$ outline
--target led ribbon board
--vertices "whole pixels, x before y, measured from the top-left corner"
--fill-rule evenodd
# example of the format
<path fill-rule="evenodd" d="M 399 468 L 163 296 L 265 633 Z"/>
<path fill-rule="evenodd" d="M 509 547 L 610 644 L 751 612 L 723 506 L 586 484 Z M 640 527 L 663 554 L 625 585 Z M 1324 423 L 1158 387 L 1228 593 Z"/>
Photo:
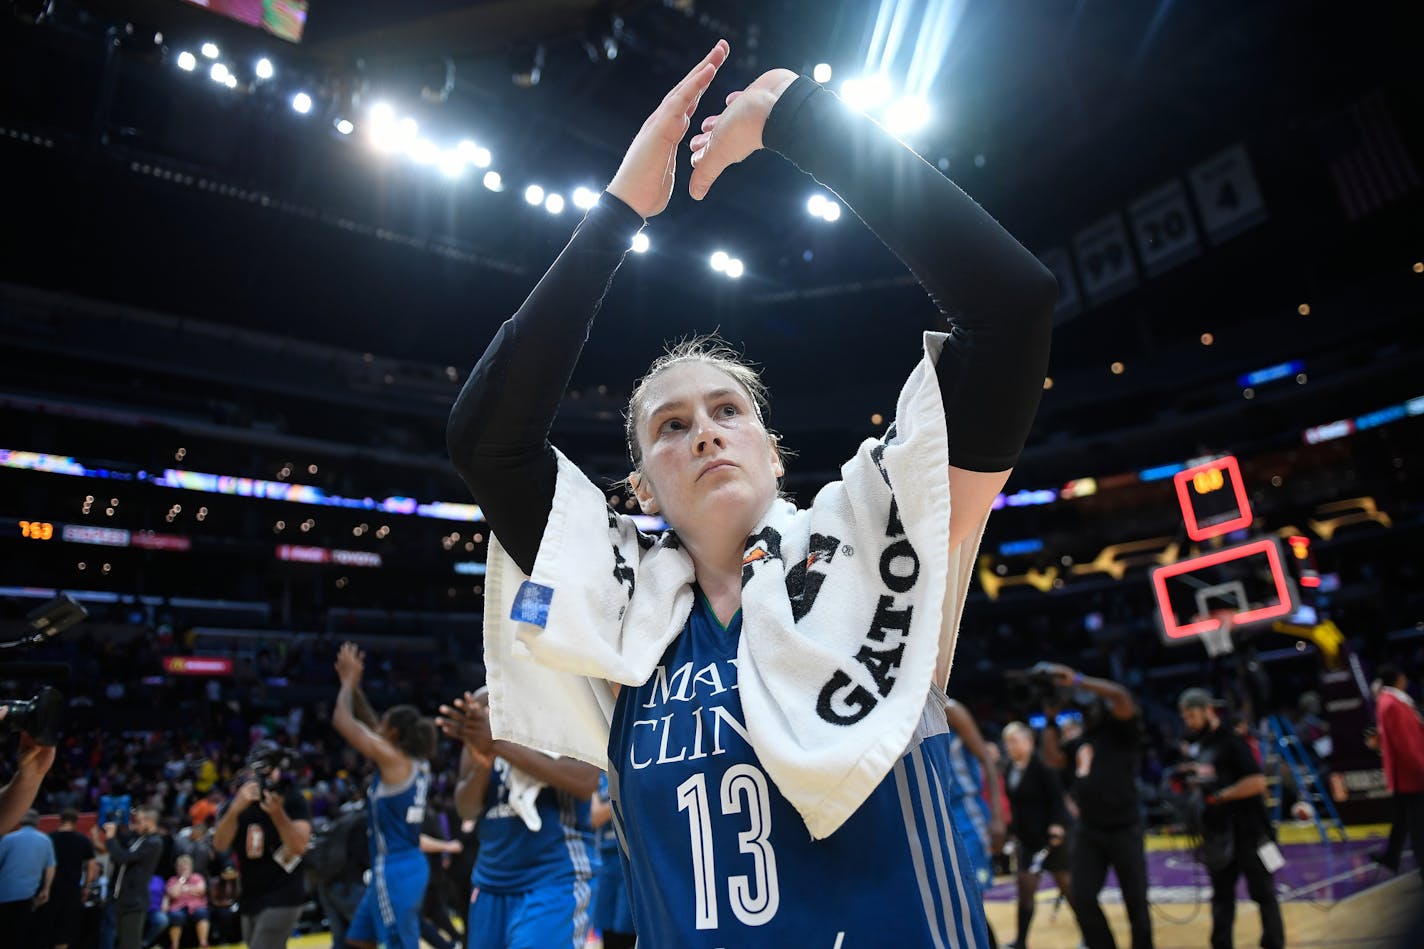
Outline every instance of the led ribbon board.
<path fill-rule="evenodd" d="M 1197 542 L 1251 526 L 1253 517 L 1237 460 L 1234 456 L 1227 456 L 1177 472 L 1173 477 L 1189 538 Z"/>

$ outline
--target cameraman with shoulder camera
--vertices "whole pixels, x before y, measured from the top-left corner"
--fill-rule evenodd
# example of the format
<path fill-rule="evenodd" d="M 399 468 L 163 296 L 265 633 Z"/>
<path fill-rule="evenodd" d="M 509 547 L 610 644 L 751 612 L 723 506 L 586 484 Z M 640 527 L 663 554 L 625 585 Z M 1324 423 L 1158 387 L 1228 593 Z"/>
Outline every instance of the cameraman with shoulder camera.
<path fill-rule="evenodd" d="M 1137 786 L 1142 740 L 1141 718 L 1132 695 L 1121 685 L 1110 680 L 1087 677 L 1061 664 L 1039 663 L 1033 672 L 1051 677 L 1059 689 L 1091 694 L 1092 698 L 1082 702 L 1084 734 L 1062 746 L 1051 714 L 1044 732 L 1043 757 L 1050 766 L 1062 769 L 1071 764 L 1069 794 L 1079 815 L 1070 850 L 1071 900 L 1087 949 L 1116 949 L 1116 944 L 1098 900 L 1109 866 L 1115 871 L 1130 924 L 1132 949 L 1151 949 L 1153 941 L 1149 906 L 1144 834 Z"/>
<path fill-rule="evenodd" d="M 151 806 L 139 806 L 132 811 L 128 832 L 121 832 L 114 821 L 105 821 L 101 833 L 95 828 L 95 842 L 101 842 L 107 852 L 110 869 L 109 886 L 109 901 L 105 915 L 111 918 L 118 949 L 141 949 L 150 901 L 150 885 L 164 848 L 158 835 L 159 811 Z"/>
<path fill-rule="evenodd" d="M 1285 944 L 1284 927 L 1271 873 L 1283 862 L 1274 841 L 1265 802 L 1267 787 L 1265 776 L 1245 740 L 1232 729 L 1223 726 L 1211 694 L 1203 688 L 1189 688 L 1180 695 L 1178 706 L 1182 720 L 1199 747 L 1193 766 L 1194 782 L 1202 792 L 1202 860 L 1206 863 L 1212 885 L 1212 949 L 1229 949 L 1233 944 L 1233 928 L 1236 909 L 1236 885 L 1238 877 L 1245 875 L 1248 894 L 1261 910 L 1263 949 L 1282 949 Z"/>
<path fill-rule="evenodd" d="M 310 805 L 300 791 L 284 779 L 284 770 L 288 763 L 288 752 L 274 742 L 265 740 L 255 744 L 248 758 L 249 775 L 226 806 L 214 832 L 214 845 L 220 852 L 232 849 L 235 841 L 241 876 L 240 908 L 243 939 L 251 949 L 282 949 L 298 922 L 306 898 L 303 874 L 296 872 L 309 844 L 312 832 Z"/>

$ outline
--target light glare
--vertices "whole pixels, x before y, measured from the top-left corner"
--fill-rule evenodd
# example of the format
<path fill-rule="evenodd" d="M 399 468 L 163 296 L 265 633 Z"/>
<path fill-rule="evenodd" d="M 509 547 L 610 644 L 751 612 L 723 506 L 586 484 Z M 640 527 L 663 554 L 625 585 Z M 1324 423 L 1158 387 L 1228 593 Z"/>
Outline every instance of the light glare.
<path fill-rule="evenodd" d="M 884 104 L 891 96 L 892 90 L 888 79 L 882 75 L 876 75 L 847 80 L 841 84 L 841 96 L 851 107 L 861 111 L 868 111 Z"/>
<path fill-rule="evenodd" d="M 258 78 L 264 80 L 271 79 L 274 75 L 274 67 L 271 61 L 265 57 L 258 60 L 255 66 L 255 73 Z"/>
<path fill-rule="evenodd" d="M 209 59 L 216 59 L 220 53 L 218 46 L 214 43 L 210 42 L 205 42 L 201 47 L 201 52 L 203 56 Z"/>
<path fill-rule="evenodd" d="M 551 193 L 546 198 L 544 205 L 545 209 L 551 214 L 559 214 L 565 209 L 565 200 L 562 195 L 555 193 Z"/>
<path fill-rule="evenodd" d="M 710 265 L 714 271 L 723 272 L 726 270 L 730 257 L 725 251 L 719 250 L 713 253 L 710 258 Z"/>
<path fill-rule="evenodd" d="M 822 194 L 818 193 L 811 196 L 807 202 L 807 209 L 810 214 L 818 217 L 822 215 L 827 202 L 826 197 Z"/>
<path fill-rule="evenodd" d="M 827 201 L 825 206 L 822 211 L 821 217 L 828 222 L 833 222 L 839 219 L 841 215 L 841 207 L 837 202 L 831 201 Z"/>
<path fill-rule="evenodd" d="M 921 97 L 907 96 L 897 100 L 891 105 L 886 114 L 886 124 L 891 132 L 897 134 L 905 134 L 917 131 L 925 127 L 930 121 L 930 110 L 928 105 Z"/>
<path fill-rule="evenodd" d="M 536 184 L 531 184 L 526 189 L 524 195 L 526 202 L 535 206 L 544 203 L 545 193 L 542 187 Z"/>
<path fill-rule="evenodd" d="M 744 266 L 742 261 L 737 258 L 731 258 L 727 261 L 725 272 L 727 276 L 734 279 L 739 278 L 744 274 Z"/>
<path fill-rule="evenodd" d="M 334 123 L 337 131 L 343 135 L 350 135 L 354 130 L 354 125 L 349 119 L 341 118 Z"/>
<path fill-rule="evenodd" d="M 634 253 L 646 253 L 650 246 L 650 241 L 646 234 L 639 232 L 632 238 L 631 248 Z"/>
<path fill-rule="evenodd" d="M 598 193 L 584 186 L 580 186 L 574 189 L 572 198 L 574 206 L 582 210 L 589 210 L 597 204 L 599 197 Z"/>
<path fill-rule="evenodd" d="M 212 65 L 209 72 L 210 77 L 214 82 L 221 83 L 225 83 L 229 74 L 228 69 L 225 64 L 219 62 Z"/>
<path fill-rule="evenodd" d="M 830 82 L 833 73 L 830 65 L 826 63 L 818 63 L 813 70 L 813 79 L 818 83 L 824 84 Z"/>
<path fill-rule="evenodd" d="M 310 95 L 304 92 L 298 92 L 293 97 L 291 101 L 292 108 L 300 114 L 306 114 L 310 112 L 313 104 Z"/>
<path fill-rule="evenodd" d="M 179 68 L 190 72 L 194 70 L 196 66 L 196 58 L 191 52 L 185 51 L 181 51 L 177 58 L 177 64 Z"/>
<path fill-rule="evenodd" d="M 485 188 L 494 192 L 499 192 L 503 190 L 502 178 L 499 172 L 491 170 L 485 173 L 483 177 L 483 184 Z"/>

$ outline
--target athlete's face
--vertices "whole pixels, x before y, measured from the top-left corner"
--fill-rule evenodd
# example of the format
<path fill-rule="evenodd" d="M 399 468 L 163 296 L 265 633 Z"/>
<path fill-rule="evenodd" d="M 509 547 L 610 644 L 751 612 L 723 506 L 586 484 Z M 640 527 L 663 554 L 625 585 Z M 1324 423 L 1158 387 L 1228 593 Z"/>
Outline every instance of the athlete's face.
<path fill-rule="evenodd" d="M 723 371 L 707 363 L 687 362 L 666 369 L 650 382 L 639 410 L 636 430 L 643 456 L 642 472 L 633 476 L 635 493 L 645 513 L 660 515 L 695 546 L 699 536 L 713 536 L 728 531 L 749 535 L 777 495 L 777 480 L 784 472 L 775 444 L 758 417 L 752 400 L 743 387 Z"/>

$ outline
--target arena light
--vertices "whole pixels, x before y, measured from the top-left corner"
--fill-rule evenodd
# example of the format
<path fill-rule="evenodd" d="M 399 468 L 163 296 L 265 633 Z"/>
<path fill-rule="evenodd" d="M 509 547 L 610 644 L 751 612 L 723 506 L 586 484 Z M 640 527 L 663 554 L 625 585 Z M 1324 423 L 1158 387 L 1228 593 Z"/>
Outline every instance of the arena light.
<path fill-rule="evenodd" d="M 440 148 L 432 140 L 425 138 L 420 138 L 409 144 L 407 151 L 408 156 L 418 164 L 427 165 L 435 165 L 441 161 L 442 155 Z"/>
<path fill-rule="evenodd" d="M 744 264 L 739 258 L 729 258 L 726 263 L 725 272 L 728 277 L 735 279 L 740 278 L 744 272 Z"/>
<path fill-rule="evenodd" d="M 483 182 L 484 187 L 493 192 L 499 192 L 503 190 L 503 185 L 502 178 L 499 172 L 491 170 L 485 173 L 483 177 Z"/>
<path fill-rule="evenodd" d="M 525 189 L 524 196 L 526 202 L 532 206 L 537 206 L 543 204 L 545 197 L 544 189 L 539 184 L 531 184 Z"/>
<path fill-rule="evenodd" d="M 889 81 L 884 75 L 875 74 L 865 77 L 849 79 L 841 84 L 841 96 L 851 107 L 860 111 L 868 111 L 878 108 L 890 99 L 893 91 Z"/>
<path fill-rule="evenodd" d="M 462 177 L 467 167 L 465 162 L 456 151 L 446 151 L 439 156 L 438 165 L 439 169 L 444 176 L 452 180 Z"/>
<path fill-rule="evenodd" d="M 489 149 L 485 148 L 470 140 L 466 139 L 461 141 L 456 148 L 461 160 L 480 168 L 488 168 L 492 161 L 492 155 Z"/>
<path fill-rule="evenodd" d="M 334 126 L 338 132 L 344 136 L 348 136 L 352 134 L 354 130 L 354 124 L 349 120 L 345 118 L 339 118 L 334 122 Z"/>
<path fill-rule="evenodd" d="M 275 73 L 274 67 L 271 61 L 265 57 L 258 60 L 255 66 L 255 74 L 259 79 L 266 80 L 272 79 Z"/>
<path fill-rule="evenodd" d="M 298 92 L 292 97 L 291 104 L 293 110 L 300 114 L 306 115 L 311 111 L 313 104 L 311 96 L 305 92 Z"/>
<path fill-rule="evenodd" d="M 209 42 L 204 42 L 200 49 L 203 56 L 208 59 L 216 59 L 220 54 L 219 48 L 215 43 Z"/>
<path fill-rule="evenodd" d="M 209 71 L 210 78 L 215 82 L 221 84 L 225 84 L 230 73 L 227 66 L 224 63 L 216 62 L 211 67 Z"/>
<path fill-rule="evenodd" d="M 904 96 L 892 103 L 885 114 L 886 127 L 894 134 L 901 135 L 916 132 L 928 125 L 931 115 L 929 106 L 922 98 L 915 96 Z"/>
<path fill-rule="evenodd" d="M 581 210 L 589 210 L 597 204 L 599 197 L 598 193 L 584 186 L 579 186 L 575 188 L 572 196 L 572 200 L 575 207 Z"/>
<path fill-rule="evenodd" d="M 177 57 L 177 64 L 180 69 L 191 72 L 195 70 L 196 66 L 196 57 L 190 52 L 185 50 L 180 52 Z"/>
<path fill-rule="evenodd" d="M 830 82 L 833 74 L 832 67 L 826 63 L 817 63 L 813 70 L 813 79 L 818 83 L 824 84 Z"/>
<path fill-rule="evenodd" d="M 382 102 L 378 102 L 373 104 L 369 111 L 369 116 L 373 124 L 377 126 L 386 125 L 393 125 L 395 121 L 394 109 L 388 103 Z"/>
<path fill-rule="evenodd" d="M 230 89 L 234 89 L 238 86 L 238 81 L 236 76 L 230 73 L 229 72 L 224 82 L 225 86 Z"/>
<path fill-rule="evenodd" d="M 807 210 L 812 216 L 821 217 L 827 203 L 826 197 L 823 194 L 817 193 L 811 196 L 807 202 Z"/>
<path fill-rule="evenodd" d="M 650 246 L 650 241 L 647 235 L 641 231 L 634 235 L 631 244 L 632 251 L 636 253 L 646 253 Z"/>
<path fill-rule="evenodd" d="M 841 206 L 836 202 L 828 200 L 821 214 L 822 219 L 828 222 L 835 222 L 841 215 Z"/>
<path fill-rule="evenodd" d="M 565 200 L 561 194 L 555 193 L 547 194 L 544 204 L 545 209 L 548 213 L 556 215 L 562 213 L 565 207 Z"/>
<path fill-rule="evenodd" d="M 716 250 L 711 256 L 709 262 L 712 269 L 718 272 L 725 272 L 729 261 L 731 259 L 727 252 L 720 250 Z"/>

